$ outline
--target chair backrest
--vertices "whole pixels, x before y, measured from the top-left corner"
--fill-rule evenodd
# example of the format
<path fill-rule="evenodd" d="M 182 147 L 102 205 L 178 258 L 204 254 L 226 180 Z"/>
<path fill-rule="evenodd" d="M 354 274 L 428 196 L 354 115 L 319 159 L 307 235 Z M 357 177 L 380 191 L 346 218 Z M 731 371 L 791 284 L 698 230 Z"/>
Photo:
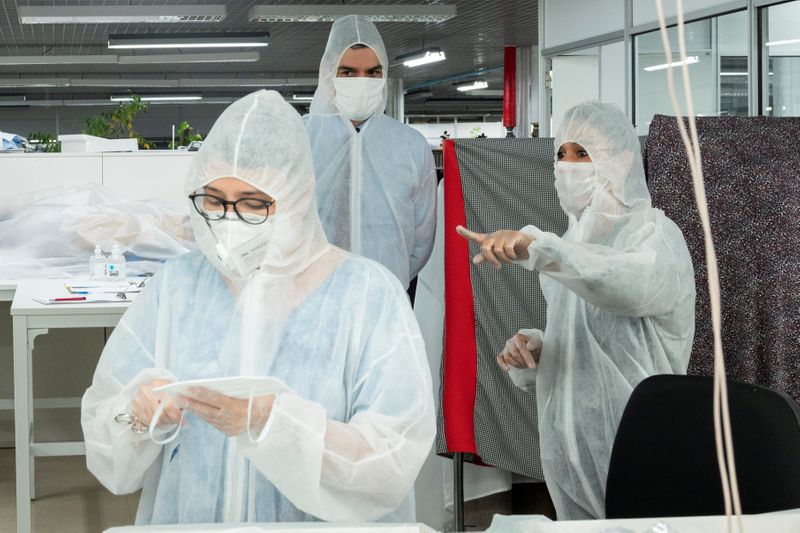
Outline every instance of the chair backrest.
<path fill-rule="evenodd" d="M 714 515 L 724 514 L 723 497 L 716 453 L 712 408 L 713 382 L 711 377 L 660 375 L 645 379 L 634 389 L 619 424 L 610 461 L 606 490 L 606 513 L 608 518 L 623 518 Z M 743 512 L 749 514 L 763 513 L 800 507 L 800 407 L 786 394 L 765 387 L 729 381 L 728 392 L 736 467 Z"/>

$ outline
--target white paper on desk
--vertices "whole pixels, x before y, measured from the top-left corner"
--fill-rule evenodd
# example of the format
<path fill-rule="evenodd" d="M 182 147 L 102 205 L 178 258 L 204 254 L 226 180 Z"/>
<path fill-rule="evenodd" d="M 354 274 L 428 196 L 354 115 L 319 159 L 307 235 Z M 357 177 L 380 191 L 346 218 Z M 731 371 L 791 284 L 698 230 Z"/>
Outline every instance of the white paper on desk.
<path fill-rule="evenodd" d="M 245 399 L 255 396 L 274 394 L 285 392 L 294 392 L 284 382 L 277 378 L 266 376 L 236 376 L 230 377 L 188 380 L 172 383 L 153 389 L 154 392 L 159 392 L 174 396 L 182 393 L 190 387 L 203 387 L 234 398 Z"/>
<path fill-rule="evenodd" d="M 33 297 L 32 300 L 45 305 L 70 304 L 80 304 L 103 303 L 131 303 L 133 299 L 123 299 L 116 297 L 112 298 L 108 297 L 97 297 L 87 296 L 86 298 L 81 300 L 71 299 L 68 297 L 46 298 Z"/>
<path fill-rule="evenodd" d="M 71 293 L 75 293 L 88 292 L 89 294 L 100 293 L 117 293 L 121 292 L 130 293 L 137 293 L 141 291 L 143 287 L 139 287 L 140 281 L 116 281 L 101 281 L 82 282 L 76 283 L 65 283 L 65 288 Z"/>

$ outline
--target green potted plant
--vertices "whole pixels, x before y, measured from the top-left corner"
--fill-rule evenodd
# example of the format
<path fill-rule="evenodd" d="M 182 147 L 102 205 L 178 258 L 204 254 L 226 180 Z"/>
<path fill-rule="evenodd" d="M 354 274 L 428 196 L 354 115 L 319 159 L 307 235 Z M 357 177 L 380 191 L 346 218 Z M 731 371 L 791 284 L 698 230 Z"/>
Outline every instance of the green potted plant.
<path fill-rule="evenodd" d="M 57 137 L 52 134 L 45 132 L 34 132 L 27 135 L 28 142 L 34 147 L 34 151 L 40 152 L 55 153 L 61 152 L 61 144 Z"/>
<path fill-rule="evenodd" d="M 83 133 L 108 139 L 135 138 L 140 148 L 149 149 L 151 145 L 143 137 L 133 130 L 133 119 L 139 113 L 148 110 L 148 104 L 142 101 L 140 96 L 131 94 L 131 101 L 127 103 L 122 103 L 112 112 L 102 112 L 98 115 L 87 117 Z"/>
<path fill-rule="evenodd" d="M 176 149 L 179 147 L 184 147 L 188 146 L 195 141 L 203 141 L 203 136 L 198 133 L 193 133 L 193 129 L 187 121 L 182 121 L 175 132 L 175 140 L 169 144 L 169 149 Z"/>

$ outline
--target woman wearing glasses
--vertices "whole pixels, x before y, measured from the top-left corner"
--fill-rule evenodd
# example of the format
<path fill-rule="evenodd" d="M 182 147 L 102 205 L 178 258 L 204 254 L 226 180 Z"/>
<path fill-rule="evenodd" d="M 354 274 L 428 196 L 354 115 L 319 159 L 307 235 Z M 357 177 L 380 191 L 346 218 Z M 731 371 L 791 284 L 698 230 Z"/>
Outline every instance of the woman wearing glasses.
<path fill-rule="evenodd" d="M 423 342 L 403 288 L 383 266 L 329 245 L 317 214 L 310 149 L 300 116 L 275 92 L 259 91 L 236 102 L 221 115 L 195 159 L 185 185 L 191 204 L 191 221 L 200 250 L 168 262 L 128 310 L 110 338 L 81 406 L 88 467 L 109 490 L 120 495 L 143 488 L 136 524 L 236 522 L 414 520 L 412 486 L 434 437 L 433 401 Z M 290 391 L 239 398 L 205 387 L 190 388 L 174 397 L 155 390 L 175 381 L 238 376 L 279 378 Z"/>

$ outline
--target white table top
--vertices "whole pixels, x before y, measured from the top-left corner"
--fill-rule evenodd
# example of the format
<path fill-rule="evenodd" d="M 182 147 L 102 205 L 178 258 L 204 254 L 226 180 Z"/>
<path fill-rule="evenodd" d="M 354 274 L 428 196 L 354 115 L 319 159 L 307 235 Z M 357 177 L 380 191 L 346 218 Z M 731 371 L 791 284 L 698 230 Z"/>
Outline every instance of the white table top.
<path fill-rule="evenodd" d="M 136 294 L 128 293 L 128 300 L 109 303 L 74 303 L 45 305 L 34 301 L 34 297 L 44 298 L 76 296 L 70 294 L 66 288 L 64 283 L 75 284 L 88 280 L 83 280 L 76 278 L 69 279 L 25 279 L 16 281 L 16 292 L 12 303 L 10 312 L 11 316 L 20 315 L 34 316 L 51 315 L 90 315 L 101 314 L 105 315 L 116 314 L 122 315 L 136 298 Z"/>
<path fill-rule="evenodd" d="M 681 533 L 726 533 L 725 516 L 616 519 L 569 521 L 559 521 L 553 522 L 542 516 L 509 516 L 495 515 L 490 528 L 485 533 L 623 533 L 658 532 Z M 742 520 L 744 533 L 797 533 L 800 529 L 800 509 L 795 510 L 754 515 L 743 515 Z M 732 531 L 737 532 L 735 517 L 732 524 Z M 665 524 L 670 529 L 656 526 L 660 523 Z"/>
<path fill-rule="evenodd" d="M 423 524 L 394 524 L 388 523 L 356 524 L 319 523 L 310 522 L 306 523 L 263 523 L 241 524 L 197 524 L 154 526 L 133 526 L 117 527 L 106 530 L 105 533 L 180 533 L 272 533 L 276 532 L 285 533 L 350 533 L 354 532 L 365 533 L 434 533 L 434 530 Z"/>

